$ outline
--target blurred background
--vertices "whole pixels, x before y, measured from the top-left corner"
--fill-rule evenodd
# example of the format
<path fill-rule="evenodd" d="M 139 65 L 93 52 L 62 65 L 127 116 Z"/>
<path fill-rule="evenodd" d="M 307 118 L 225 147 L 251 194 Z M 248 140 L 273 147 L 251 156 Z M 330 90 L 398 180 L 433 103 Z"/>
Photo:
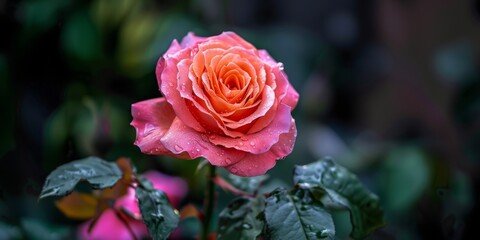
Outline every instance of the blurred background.
<path fill-rule="evenodd" d="M 261 49 L 266 49 L 278 61 L 283 62 L 290 81 L 300 94 L 300 102 L 293 114 L 297 121 L 298 137 L 294 152 L 268 172 L 270 179 L 265 187 L 292 186 L 291 175 L 294 165 L 312 162 L 324 156 L 330 156 L 356 174 L 368 188 L 378 194 L 385 212 L 386 226 L 375 233 L 371 239 L 471 239 L 475 235 L 475 220 L 479 215 L 480 167 L 480 0 L 336 0 L 263 0 L 162 0 L 0 0 L 0 158 L 0 236 L 38 239 L 71 238 L 79 222 L 67 219 L 55 207 L 52 200 L 36 201 L 47 174 L 61 164 L 91 155 L 96 155 L 112 161 L 122 156 L 131 158 L 140 172 L 152 169 L 185 178 L 189 183 L 190 192 L 184 203 L 202 204 L 204 174 L 194 174 L 199 160 L 181 161 L 168 158 L 143 155 L 133 143 L 136 134 L 131 126 L 130 105 L 135 102 L 160 96 L 154 72 L 156 63 L 173 39 L 180 39 L 190 31 L 202 36 L 216 35 L 224 31 L 234 31 Z M 337 213 L 335 219 L 339 239 L 347 239 L 349 229 L 348 214 Z M 199 225 L 192 221 L 183 223 L 184 236 L 193 236 Z M 220 191 L 219 209 L 232 199 L 232 195 Z"/>

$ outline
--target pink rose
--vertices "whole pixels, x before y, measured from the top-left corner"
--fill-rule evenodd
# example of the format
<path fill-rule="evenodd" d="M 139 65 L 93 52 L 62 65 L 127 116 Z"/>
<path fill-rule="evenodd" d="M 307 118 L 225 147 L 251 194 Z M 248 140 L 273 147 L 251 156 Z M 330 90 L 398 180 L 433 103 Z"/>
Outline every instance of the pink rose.
<path fill-rule="evenodd" d="M 258 50 L 233 32 L 225 32 L 217 36 L 207 37 L 198 37 L 190 32 L 179 44 L 175 39 L 165 54 L 159 59 L 156 70 L 159 88 L 164 97 L 139 102 L 132 105 L 133 125 L 137 134 L 135 143 L 144 153 L 159 155 L 165 154 L 186 159 L 204 157 L 213 165 L 224 167 L 232 173 L 241 176 L 254 176 L 263 174 L 275 165 L 276 159 L 281 159 L 292 152 L 296 136 L 296 128 L 291 113 L 298 100 L 298 94 L 289 82 L 281 64 L 277 62 L 264 50 Z"/>
<path fill-rule="evenodd" d="M 142 239 L 149 236 L 148 229 L 142 221 L 140 211 L 138 207 L 138 201 L 135 196 L 135 189 L 129 187 L 127 194 L 115 201 L 114 205 L 114 209 L 106 209 L 100 216 L 91 231 L 88 233 L 88 228 L 91 224 L 92 220 L 86 222 L 79 227 L 78 232 L 79 239 L 112 239 L 119 240 L 130 239 L 134 239 L 123 221 L 127 223 L 134 234 L 136 239 Z M 172 206 L 178 206 L 187 193 L 187 185 L 185 181 L 178 177 L 173 177 L 154 171 L 150 171 L 144 174 L 145 177 L 152 182 L 154 188 L 161 190 L 166 194 Z M 134 216 L 138 216 L 138 219 L 133 219 L 121 213 L 121 209 L 125 209 Z"/>

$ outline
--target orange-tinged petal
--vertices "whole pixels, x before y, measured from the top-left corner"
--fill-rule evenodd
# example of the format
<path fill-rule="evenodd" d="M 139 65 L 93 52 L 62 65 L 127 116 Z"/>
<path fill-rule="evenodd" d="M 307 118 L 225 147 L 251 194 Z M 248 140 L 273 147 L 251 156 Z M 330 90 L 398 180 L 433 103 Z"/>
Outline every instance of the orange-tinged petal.
<path fill-rule="evenodd" d="M 89 219 L 95 217 L 97 213 L 97 208 L 98 200 L 93 196 L 89 194 L 80 193 L 76 192 L 72 192 L 71 194 L 59 200 L 55 201 L 55 205 L 56 205 L 58 209 L 68 217 L 72 219 L 83 220 Z"/>
<path fill-rule="evenodd" d="M 199 218 L 201 214 L 199 210 L 192 204 L 189 204 L 185 206 L 180 210 L 180 218 L 181 220 L 192 217 L 197 218 Z"/>

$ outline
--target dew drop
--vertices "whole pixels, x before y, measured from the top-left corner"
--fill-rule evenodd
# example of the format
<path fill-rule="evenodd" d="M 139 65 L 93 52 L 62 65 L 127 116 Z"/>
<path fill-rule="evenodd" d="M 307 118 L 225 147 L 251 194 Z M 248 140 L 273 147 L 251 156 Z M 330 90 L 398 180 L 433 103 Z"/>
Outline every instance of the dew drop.
<path fill-rule="evenodd" d="M 252 147 L 255 146 L 255 142 L 251 141 L 250 144 Z"/>
<path fill-rule="evenodd" d="M 234 172 L 234 174 L 238 172 L 238 169 L 235 167 L 233 167 L 230 169 L 233 174 Z"/>
<path fill-rule="evenodd" d="M 216 137 L 217 136 L 213 135 L 211 136 L 210 137 L 211 141 L 212 140 L 216 139 Z"/>
<path fill-rule="evenodd" d="M 280 70 L 284 70 L 284 66 L 283 63 L 279 62 L 278 65 L 278 66 Z"/>
<path fill-rule="evenodd" d="M 245 144 L 242 142 L 239 143 L 241 147 L 242 146 Z"/>
<path fill-rule="evenodd" d="M 195 151 L 200 152 L 200 149 L 198 148 L 195 149 L 197 150 Z"/>
<path fill-rule="evenodd" d="M 176 146 L 175 144 L 174 149 L 179 152 L 183 150 L 183 148 L 181 146 L 177 145 Z"/>
<path fill-rule="evenodd" d="M 242 228 L 245 229 L 252 229 L 252 225 L 245 223 L 243 225 L 242 223 Z"/>
<path fill-rule="evenodd" d="M 231 164 L 231 162 L 232 162 L 230 158 L 226 158 L 225 160 L 227 164 Z"/>

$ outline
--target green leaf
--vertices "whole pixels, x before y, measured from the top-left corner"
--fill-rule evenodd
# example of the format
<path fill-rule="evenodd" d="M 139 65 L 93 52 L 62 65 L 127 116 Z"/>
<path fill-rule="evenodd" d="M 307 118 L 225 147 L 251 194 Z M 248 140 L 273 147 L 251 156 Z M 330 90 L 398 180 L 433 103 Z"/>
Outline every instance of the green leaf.
<path fill-rule="evenodd" d="M 62 34 L 62 43 L 65 53 L 82 63 L 89 64 L 90 67 L 94 67 L 92 63 L 98 61 L 102 55 L 102 39 L 100 33 L 96 27 L 88 11 L 83 9 L 78 10 L 75 14 L 71 14 L 65 23 Z"/>
<path fill-rule="evenodd" d="M 62 11 L 69 7 L 72 1 L 68 0 L 37 0 L 35 1 L 23 1 L 19 3 L 20 20 L 24 29 L 25 34 L 29 34 L 29 36 L 43 32 L 55 26 L 62 14 Z"/>
<path fill-rule="evenodd" d="M 141 179 L 141 188 L 140 186 L 136 188 L 136 196 L 142 216 L 142 220 L 146 225 L 152 238 L 155 240 L 160 239 L 166 239 L 171 232 L 177 227 L 179 220 L 179 216 L 170 204 L 166 196 L 163 192 L 153 188 L 152 184 L 145 179 Z"/>
<path fill-rule="evenodd" d="M 309 190 L 300 187 L 288 192 L 280 187 L 274 190 L 266 200 L 265 213 L 266 226 L 267 228 L 266 234 L 268 239 L 294 239 L 298 240 L 305 239 L 311 240 L 316 239 L 334 239 L 335 234 L 335 230 L 331 214 L 324 210 L 321 203 L 314 198 Z"/>
<path fill-rule="evenodd" d="M 231 174 L 229 174 L 228 177 L 229 182 L 235 187 L 240 190 L 249 193 L 253 193 L 257 191 L 260 186 L 268 177 L 267 175 L 262 175 L 254 177 L 242 177 Z"/>
<path fill-rule="evenodd" d="M 240 197 L 233 200 L 219 215 L 219 226 L 217 238 L 218 240 L 225 239 L 241 239 L 239 240 L 255 239 L 262 231 L 264 224 L 257 217 L 264 209 L 264 198 L 262 197 L 257 198 L 247 197 Z"/>
<path fill-rule="evenodd" d="M 378 197 L 363 186 L 356 176 L 343 167 L 337 164 L 330 158 L 325 159 L 303 166 L 296 166 L 294 170 L 294 183 L 304 187 L 308 187 L 313 191 L 315 198 L 321 201 L 326 207 L 335 209 L 342 208 L 349 208 L 353 230 L 350 236 L 355 239 L 360 239 L 365 237 L 376 229 L 384 225 L 383 215 L 383 211 L 380 206 Z"/>
<path fill-rule="evenodd" d="M 114 186 L 117 181 L 122 177 L 122 172 L 118 166 L 114 163 L 108 162 L 97 157 L 90 157 L 70 162 L 59 167 L 49 174 L 41 192 L 40 199 L 50 196 L 65 196 L 72 192 L 73 189 L 79 181 L 84 180 L 91 184 L 91 187 L 95 189 L 102 189 Z"/>
<path fill-rule="evenodd" d="M 380 173 L 382 191 L 386 208 L 398 212 L 403 212 L 410 208 L 421 196 L 425 191 L 429 184 L 430 180 L 430 170 L 427 164 L 427 160 L 425 154 L 420 148 L 412 146 L 404 146 L 402 147 L 398 147 L 389 152 L 387 158 L 383 163 Z"/>

